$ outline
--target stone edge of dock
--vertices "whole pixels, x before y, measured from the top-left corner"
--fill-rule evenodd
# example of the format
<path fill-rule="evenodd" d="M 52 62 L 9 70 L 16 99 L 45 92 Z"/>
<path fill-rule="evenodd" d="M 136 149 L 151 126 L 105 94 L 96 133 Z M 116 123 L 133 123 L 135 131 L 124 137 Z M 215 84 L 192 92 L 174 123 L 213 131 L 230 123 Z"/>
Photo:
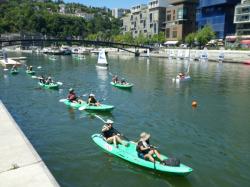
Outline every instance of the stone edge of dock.
<path fill-rule="evenodd" d="M 34 148 L 10 114 L 0 99 L 0 163 L 0 186 L 37 186 L 35 187 L 44 186 L 59 187 L 59 185 L 43 161 Z"/>

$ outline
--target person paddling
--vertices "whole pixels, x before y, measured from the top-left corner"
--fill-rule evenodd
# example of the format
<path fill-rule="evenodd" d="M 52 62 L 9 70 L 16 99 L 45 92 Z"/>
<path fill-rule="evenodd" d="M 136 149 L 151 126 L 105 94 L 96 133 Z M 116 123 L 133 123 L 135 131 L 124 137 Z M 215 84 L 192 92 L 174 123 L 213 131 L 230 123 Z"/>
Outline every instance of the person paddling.
<path fill-rule="evenodd" d="M 113 75 L 112 82 L 116 84 L 117 83 L 119 83 L 118 76 L 116 74 L 114 77 Z"/>
<path fill-rule="evenodd" d="M 184 79 L 185 78 L 185 74 L 183 73 L 179 73 L 176 78 L 179 79 Z"/>
<path fill-rule="evenodd" d="M 150 136 L 151 135 L 145 132 L 142 132 L 140 135 L 140 139 L 137 145 L 136 150 L 138 154 L 138 158 L 139 157 L 143 159 L 147 159 L 151 161 L 151 162 L 155 162 L 155 160 L 153 156 L 156 155 L 156 156 L 162 163 L 163 159 L 162 160 L 161 156 L 157 150 L 151 146 L 149 140 Z"/>
<path fill-rule="evenodd" d="M 50 76 L 45 80 L 45 84 L 49 85 L 49 84 L 53 83 L 53 81 L 51 77 Z"/>
<path fill-rule="evenodd" d="M 69 95 L 68 93 L 67 99 L 71 102 L 76 103 L 80 103 L 80 104 L 84 102 L 84 101 L 78 98 L 75 93 L 73 88 L 70 88 L 69 91 Z"/>
<path fill-rule="evenodd" d="M 40 80 L 38 81 L 43 84 L 45 84 L 45 77 L 42 75 L 39 77 L 36 78 Z"/>
<path fill-rule="evenodd" d="M 128 146 L 128 143 L 124 143 L 120 137 L 120 134 L 117 133 L 113 127 L 113 123 L 114 123 L 112 120 L 108 119 L 105 123 L 103 127 L 102 128 L 102 132 L 103 136 L 107 142 L 107 143 L 112 144 L 114 144 L 115 147 L 118 148 L 118 145 L 116 144 L 121 144 L 125 146 Z"/>
<path fill-rule="evenodd" d="M 121 80 L 121 84 L 123 84 L 123 85 L 128 83 L 126 82 L 125 78 L 122 78 Z"/>
<path fill-rule="evenodd" d="M 17 66 L 14 64 L 11 69 L 11 71 L 17 71 Z"/>
<path fill-rule="evenodd" d="M 33 71 L 33 66 L 29 66 L 27 70 L 32 71 Z"/>
<path fill-rule="evenodd" d="M 88 99 L 88 103 L 89 105 L 100 106 L 101 104 L 95 99 L 95 95 L 94 94 L 90 94 Z"/>

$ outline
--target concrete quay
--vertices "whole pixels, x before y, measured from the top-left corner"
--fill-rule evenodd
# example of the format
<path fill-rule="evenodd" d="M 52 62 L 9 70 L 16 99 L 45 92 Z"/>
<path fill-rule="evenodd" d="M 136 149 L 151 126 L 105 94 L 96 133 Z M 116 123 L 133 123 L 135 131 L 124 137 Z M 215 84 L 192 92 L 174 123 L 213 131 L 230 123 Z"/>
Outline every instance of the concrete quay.
<path fill-rule="evenodd" d="M 23 133 L 0 100 L 0 187 L 18 187 L 16 186 L 24 187 L 59 187 L 59 185 L 50 172 L 42 160 L 29 141 Z"/>
<path fill-rule="evenodd" d="M 208 57 L 208 61 L 211 61 L 218 62 L 218 58 L 221 53 L 223 52 L 224 54 L 224 58 L 223 62 L 228 63 L 237 63 L 241 64 L 246 62 L 244 61 L 249 61 L 250 59 L 250 51 L 230 50 L 207 50 Z M 193 59 L 198 59 L 198 57 L 203 51 L 204 50 L 192 49 L 173 49 L 169 48 L 167 49 L 163 49 L 156 51 L 150 52 L 150 57 L 163 58 L 169 58 L 171 53 L 173 54 L 172 58 L 174 59 L 181 58 L 185 58 L 185 54 L 191 53 L 190 54 L 190 58 Z M 109 55 L 119 55 L 134 56 L 134 54 L 133 53 L 129 53 L 125 51 L 110 48 L 106 48 L 106 52 L 107 50 Z M 146 49 L 144 49 L 139 49 L 139 51 L 142 55 L 145 50 Z M 135 51 L 135 49 L 133 48 L 128 48 L 128 50 Z M 180 56 L 177 55 L 180 54 Z"/>

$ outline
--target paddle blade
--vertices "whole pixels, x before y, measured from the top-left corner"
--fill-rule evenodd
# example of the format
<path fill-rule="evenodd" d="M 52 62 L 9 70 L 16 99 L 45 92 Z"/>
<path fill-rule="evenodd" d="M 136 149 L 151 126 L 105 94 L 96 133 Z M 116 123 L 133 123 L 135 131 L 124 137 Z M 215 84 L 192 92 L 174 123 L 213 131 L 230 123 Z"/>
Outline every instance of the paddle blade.
<path fill-rule="evenodd" d="M 41 69 L 43 67 L 39 66 L 38 65 L 37 69 Z"/>
<path fill-rule="evenodd" d="M 31 78 L 36 79 L 38 77 L 36 76 L 31 76 Z"/>
<path fill-rule="evenodd" d="M 7 71 L 9 70 L 6 68 L 2 70 Z"/>
<path fill-rule="evenodd" d="M 68 99 L 60 99 L 59 102 L 64 102 Z"/>
<path fill-rule="evenodd" d="M 57 82 L 58 85 L 63 85 L 63 83 L 61 82 Z"/>
<path fill-rule="evenodd" d="M 86 107 L 85 106 L 81 106 L 78 110 L 80 110 L 81 111 L 86 109 Z"/>

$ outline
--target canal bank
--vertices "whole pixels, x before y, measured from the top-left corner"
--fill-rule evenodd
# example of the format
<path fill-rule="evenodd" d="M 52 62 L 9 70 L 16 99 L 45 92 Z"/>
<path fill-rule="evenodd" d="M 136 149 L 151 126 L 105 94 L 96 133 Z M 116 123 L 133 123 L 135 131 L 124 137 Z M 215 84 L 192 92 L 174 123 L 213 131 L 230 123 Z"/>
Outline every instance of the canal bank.
<path fill-rule="evenodd" d="M 59 186 L 58 184 L 42 160 L 22 131 L 18 126 L 7 110 L 4 105 L 0 99 L 0 154 L 1 152 L 0 161 L 0 186 L 9 186 L 7 187 L 16 186 L 34 186 L 38 187 L 41 186 L 52 187 Z"/>

